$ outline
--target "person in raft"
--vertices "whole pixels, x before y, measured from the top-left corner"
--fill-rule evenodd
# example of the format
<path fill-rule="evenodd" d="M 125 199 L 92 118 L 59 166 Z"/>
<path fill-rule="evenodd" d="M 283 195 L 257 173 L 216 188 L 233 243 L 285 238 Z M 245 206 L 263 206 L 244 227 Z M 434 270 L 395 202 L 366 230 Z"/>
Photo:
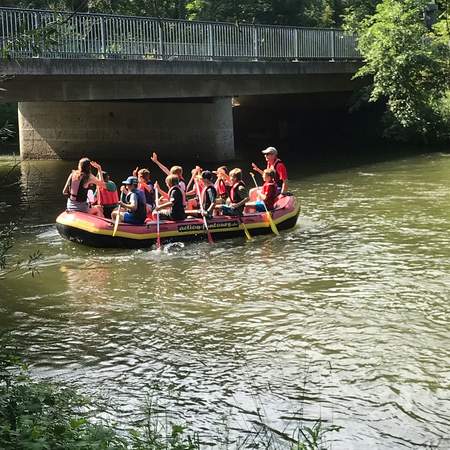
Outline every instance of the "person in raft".
<path fill-rule="evenodd" d="M 94 207 L 90 207 L 88 201 L 87 194 L 90 185 L 96 185 L 97 187 L 104 188 L 105 184 L 102 178 L 102 170 L 100 165 L 86 157 L 80 159 L 78 165 L 78 169 L 72 171 L 67 180 L 63 190 L 63 195 L 68 196 L 66 210 L 69 211 L 75 211 L 87 213 L 103 217 L 102 209 L 100 206 Z M 99 179 L 90 172 L 92 167 L 98 170 Z"/>
<path fill-rule="evenodd" d="M 105 218 L 111 218 L 111 214 L 113 210 L 117 208 L 119 201 L 116 184 L 109 178 L 109 174 L 106 172 L 102 172 L 103 177 L 103 181 L 106 183 L 104 188 L 101 187 L 97 188 L 96 195 L 96 200 L 97 204 L 103 206 L 103 214 Z"/>
<path fill-rule="evenodd" d="M 160 211 L 159 216 L 161 220 L 167 220 L 180 221 L 185 219 L 186 217 L 183 199 L 183 194 L 181 189 L 179 185 L 179 179 L 175 174 L 171 174 L 166 177 L 166 184 L 168 188 L 168 201 L 163 203 L 156 207 L 154 211 Z"/>
<path fill-rule="evenodd" d="M 222 166 L 212 173 L 216 173 L 217 179 L 215 183 L 215 187 L 219 198 L 222 202 L 225 202 L 229 195 L 230 187 L 230 180 L 227 167 L 226 166 Z"/>
<path fill-rule="evenodd" d="M 213 176 L 212 172 L 206 170 L 201 173 L 201 178 L 203 186 L 201 193 L 201 200 L 203 208 L 203 215 L 208 219 L 212 218 L 213 212 L 215 208 L 216 204 L 217 196 L 217 191 L 212 180 Z"/>
<path fill-rule="evenodd" d="M 159 161 L 157 155 L 154 151 L 150 159 L 167 175 L 173 175 L 177 176 L 179 181 L 178 186 L 181 191 L 183 195 L 183 205 L 186 206 L 186 194 L 187 188 L 186 183 L 183 177 L 183 168 L 180 166 L 172 166 L 170 169 Z M 164 197 L 168 197 L 168 194 L 161 190 L 159 190 L 160 194 L 164 196 Z"/>
<path fill-rule="evenodd" d="M 146 201 L 147 207 L 147 214 L 149 215 L 155 206 L 155 194 L 154 185 L 150 179 L 150 172 L 147 168 L 140 169 L 137 167 L 133 172 L 133 176 L 137 176 L 139 184 L 138 185 L 138 189 L 144 193 Z"/>
<path fill-rule="evenodd" d="M 267 169 L 273 169 L 275 172 L 275 182 L 277 185 L 279 193 L 283 194 L 287 193 L 288 187 L 288 177 L 287 170 L 285 165 L 278 157 L 278 151 L 273 147 L 269 147 L 262 151 L 266 159 L 267 163 Z M 258 167 L 255 163 L 252 163 L 252 169 L 259 173 L 259 174 L 263 175 L 263 170 Z"/>
<path fill-rule="evenodd" d="M 220 209 L 224 215 L 238 216 L 242 215 L 245 207 L 245 203 L 249 200 L 248 193 L 244 183 L 242 180 L 242 172 L 240 168 L 236 168 L 231 170 L 229 176 L 232 183 L 228 200 L 226 205 L 218 205 L 218 209 Z"/>
<path fill-rule="evenodd" d="M 202 171 L 200 175 L 196 175 L 196 183 L 199 183 L 200 198 L 203 211 L 203 215 L 208 219 L 211 219 L 215 208 L 217 203 L 217 192 L 213 182 L 212 181 L 213 176 L 212 172 L 206 170 Z M 201 210 L 196 209 L 194 210 L 186 210 L 185 212 L 191 216 L 197 217 L 202 216 Z"/>
<path fill-rule="evenodd" d="M 119 204 L 125 211 L 120 213 L 120 221 L 126 223 L 137 225 L 141 225 L 144 224 L 147 214 L 145 196 L 143 192 L 138 189 L 138 177 L 130 176 L 122 182 L 121 192 L 126 195 L 125 202 L 119 200 Z M 115 220 L 119 210 L 112 211 L 112 219 Z"/>
<path fill-rule="evenodd" d="M 255 206 L 257 212 L 266 212 L 265 206 L 270 211 L 274 209 L 274 205 L 277 198 L 278 197 L 277 186 L 275 182 L 275 173 L 273 169 L 265 169 L 263 172 L 264 183 L 261 190 L 258 194 L 258 201 L 251 203 L 247 203 L 247 206 Z"/>

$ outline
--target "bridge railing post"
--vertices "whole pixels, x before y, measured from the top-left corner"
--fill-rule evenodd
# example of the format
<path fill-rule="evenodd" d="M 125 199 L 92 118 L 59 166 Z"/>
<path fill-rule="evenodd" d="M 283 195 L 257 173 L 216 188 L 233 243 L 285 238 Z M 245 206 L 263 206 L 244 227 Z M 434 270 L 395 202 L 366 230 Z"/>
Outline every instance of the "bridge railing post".
<path fill-rule="evenodd" d="M 214 29 L 212 25 L 210 24 L 207 25 L 208 41 L 208 59 L 212 61 L 214 58 L 214 54 L 213 37 Z"/>
<path fill-rule="evenodd" d="M 299 53 L 299 37 L 298 28 L 295 28 L 294 35 L 294 59 L 292 59 L 296 62 L 298 62 L 300 56 Z"/>
<path fill-rule="evenodd" d="M 331 56 L 330 61 L 333 62 L 335 61 L 335 31 L 333 28 L 330 32 L 330 42 Z"/>
<path fill-rule="evenodd" d="M 106 54 L 105 37 L 105 29 L 104 16 L 100 17 L 100 50 L 101 56 L 102 58 L 106 58 Z"/>
<path fill-rule="evenodd" d="M 254 61 L 258 61 L 259 56 L 258 41 L 258 30 L 256 25 L 254 25 L 252 26 L 253 34 L 253 57 Z"/>
<path fill-rule="evenodd" d="M 163 25 L 161 20 L 158 20 L 158 30 L 159 50 L 159 59 L 164 59 L 164 52 L 163 33 Z"/>
<path fill-rule="evenodd" d="M 0 47 L 3 53 L 3 50 L 5 46 L 6 41 L 5 38 L 5 24 L 4 15 L 5 13 L 2 9 L 1 14 L 1 22 L 2 38 L 1 45 Z"/>
<path fill-rule="evenodd" d="M 35 57 L 40 57 L 39 53 L 36 55 L 32 54 L 34 53 L 34 49 L 39 49 L 41 45 L 40 46 L 40 42 L 36 44 L 36 42 L 35 33 L 32 34 L 31 46 L 29 46 L 30 56 Z M 38 30 L 41 25 L 40 15 L 33 13 L 33 31 Z"/>

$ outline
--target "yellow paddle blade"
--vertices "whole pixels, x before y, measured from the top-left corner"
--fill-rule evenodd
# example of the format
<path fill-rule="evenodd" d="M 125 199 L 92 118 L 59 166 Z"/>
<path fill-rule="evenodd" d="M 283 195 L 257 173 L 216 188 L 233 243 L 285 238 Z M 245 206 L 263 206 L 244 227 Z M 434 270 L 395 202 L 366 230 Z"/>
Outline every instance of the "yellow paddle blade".
<path fill-rule="evenodd" d="M 267 215 L 269 222 L 271 228 L 274 234 L 279 235 L 279 232 L 271 216 L 270 212 L 267 211 Z"/>
<path fill-rule="evenodd" d="M 115 222 L 112 236 L 115 237 L 115 236 L 117 232 L 118 227 L 120 218 L 120 208 L 119 206 L 117 213 L 116 219 Z"/>
<path fill-rule="evenodd" d="M 241 220 L 241 222 L 246 238 L 249 240 L 253 239 L 252 238 L 252 237 L 249 232 L 247 228 L 243 222 Z"/>

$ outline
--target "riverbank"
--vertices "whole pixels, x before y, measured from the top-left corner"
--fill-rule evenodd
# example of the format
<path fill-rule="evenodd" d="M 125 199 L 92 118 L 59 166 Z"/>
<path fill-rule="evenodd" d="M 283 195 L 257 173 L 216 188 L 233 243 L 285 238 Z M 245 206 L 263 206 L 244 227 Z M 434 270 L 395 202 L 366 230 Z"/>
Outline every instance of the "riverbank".
<path fill-rule="evenodd" d="M 234 449 L 244 448 L 285 449 L 317 450 L 328 448 L 326 435 L 333 431 L 338 431 L 338 427 L 324 425 L 320 419 L 307 426 L 299 419 L 297 428 L 290 432 L 274 429 L 266 423 L 263 410 L 258 413 L 255 421 L 254 430 L 249 430 L 244 436 L 233 436 L 225 423 L 222 431 L 217 430 L 215 435 L 203 436 L 199 433 L 192 433 L 158 403 L 158 399 L 149 395 L 139 414 L 141 419 L 135 422 L 132 426 L 109 421 L 103 417 L 108 415 L 107 406 L 81 395 L 73 388 L 48 380 L 36 380 L 31 377 L 26 367 L 15 354 L 11 353 L 11 343 L 5 346 L 4 337 L 0 342 L 0 439 L 3 450 L 27 450 L 31 448 L 92 449 L 138 450 L 197 450 L 209 448 Z"/>

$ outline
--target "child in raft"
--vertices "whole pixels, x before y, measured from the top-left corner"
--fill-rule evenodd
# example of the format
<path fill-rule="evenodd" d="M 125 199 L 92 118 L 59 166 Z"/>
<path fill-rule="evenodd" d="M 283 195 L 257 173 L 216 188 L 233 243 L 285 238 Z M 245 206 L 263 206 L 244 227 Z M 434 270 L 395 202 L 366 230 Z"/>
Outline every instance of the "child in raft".
<path fill-rule="evenodd" d="M 183 199 L 183 194 L 181 189 L 179 185 L 179 180 L 177 176 L 173 174 L 169 174 L 166 178 L 166 184 L 168 188 L 168 201 L 161 204 L 154 209 L 154 211 L 158 211 L 160 220 L 166 220 L 181 221 L 185 219 L 186 217 Z"/>
<path fill-rule="evenodd" d="M 200 201 L 203 209 L 187 210 L 186 214 L 197 217 L 203 215 L 208 219 L 212 218 L 214 210 L 216 206 L 217 198 L 217 192 L 213 182 L 212 181 L 213 176 L 212 172 L 206 170 L 201 172 L 201 174 L 196 176 L 195 183 L 199 185 L 200 197 L 199 201 Z"/>
<path fill-rule="evenodd" d="M 274 210 L 274 205 L 278 195 L 277 185 L 275 181 L 275 171 L 272 169 L 265 169 L 262 173 L 264 183 L 261 189 L 258 193 L 258 200 L 254 202 L 247 203 L 247 206 L 255 206 L 257 212 L 265 212 L 266 210 L 264 206 L 264 203 L 268 211 Z"/>
<path fill-rule="evenodd" d="M 123 208 L 123 211 L 116 210 L 112 212 L 112 219 L 115 220 L 118 213 L 120 216 L 120 221 L 126 223 L 137 225 L 143 225 L 147 216 L 145 197 L 144 193 L 138 189 L 138 177 L 130 176 L 122 182 L 121 192 L 126 196 L 124 201 L 119 201 L 120 208 Z"/>
<path fill-rule="evenodd" d="M 201 172 L 201 178 L 203 186 L 201 193 L 201 198 L 199 199 L 201 202 L 203 210 L 203 215 L 208 218 L 211 219 L 216 205 L 217 191 L 212 180 L 213 176 L 212 172 L 206 170 Z"/>
<path fill-rule="evenodd" d="M 249 199 L 247 190 L 245 185 L 242 179 L 242 172 L 240 168 L 236 168 L 230 171 L 230 179 L 232 184 L 231 187 L 229 197 L 227 200 L 227 204 L 223 205 L 218 205 L 217 209 L 221 210 L 224 215 L 237 216 L 242 216 L 246 203 Z"/>
<path fill-rule="evenodd" d="M 151 218 L 151 213 L 155 207 L 155 190 L 154 185 L 150 179 L 150 171 L 146 168 L 139 169 L 137 166 L 132 175 L 138 178 L 138 189 L 144 193 L 146 201 L 147 209 L 147 216 Z"/>
<path fill-rule="evenodd" d="M 224 203 L 228 197 L 231 186 L 230 185 L 230 179 L 227 166 L 222 166 L 212 173 L 215 173 L 217 177 L 215 184 L 216 192 L 217 190 L 218 200 Z"/>
<path fill-rule="evenodd" d="M 119 200 L 117 192 L 117 187 L 115 183 L 109 178 L 109 174 L 103 171 L 102 173 L 105 184 L 104 188 L 101 187 L 97 188 L 95 197 L 97 205 L 101 206 L 103 209 L 103 214 L 105 218 L 111 218 L 111 214 L 114 209 L 117 208 Z"/>
<path fill-rule="evenodd" d="M 88 202 L 87 193 L 90 185 L 95 185 L 98 187 L 105 187 L 105 184 L 102 178 L 102 170 L 100 165 L 86 157 L 84 157 L 79 160 L 78 169 L 72 171 L 67 180 L 63 189 L 63 195 L 68 196 L 66 210 L 69 211 L 74 211 L 83 212 L 103 217 L 102 207 L 90 207 Z M 98 170 L 99 178 L 95 177 L 91 172 L 92 167 Z"/>
<path fill-rule="evenodd" d="M 183 177 L 183 170 L 181 166 L 172 166 L 170 169 L 159 161 L 157 155 L 154 151 L 150 159 L 167 175 L 173 175 L 177 176 L 179 181 L 178 186 L 181 190 L 183 194 L 183 198 L 184 206 L 186 206 L 186 190 L 187 186 Z M 160 194 L 165 197 L 168 197 L 167 193 L 159 189 Z"/>

